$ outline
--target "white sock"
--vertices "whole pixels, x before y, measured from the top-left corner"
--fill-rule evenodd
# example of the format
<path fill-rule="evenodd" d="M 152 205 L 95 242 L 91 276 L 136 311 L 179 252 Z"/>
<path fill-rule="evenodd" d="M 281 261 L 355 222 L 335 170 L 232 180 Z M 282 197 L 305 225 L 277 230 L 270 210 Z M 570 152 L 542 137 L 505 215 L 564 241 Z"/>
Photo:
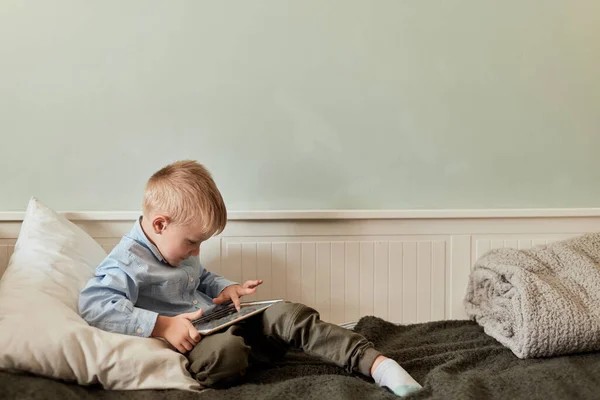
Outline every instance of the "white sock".
<path fill-rule="evenodd" d="M 411 377 L 398 363 L 393 360 L 388 358 L 379 364 L 373 373 L 372 376 L 378 386 L 387 387 L 398 396 L 403 396 L 416 391 L 423 387 Z"/>

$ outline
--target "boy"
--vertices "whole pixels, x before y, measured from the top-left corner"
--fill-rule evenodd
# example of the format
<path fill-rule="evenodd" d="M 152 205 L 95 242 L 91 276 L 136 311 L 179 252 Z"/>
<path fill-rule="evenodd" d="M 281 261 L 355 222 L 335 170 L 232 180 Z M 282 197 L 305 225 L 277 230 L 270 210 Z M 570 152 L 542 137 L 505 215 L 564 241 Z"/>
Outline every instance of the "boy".
<path fill-rule="evenodd" d="M 316 311 L 302 304 L 283 302 L 277 303 L 258 315 L 218 333 L 201 337 L 190 321 L 200 317 L 203 309 L 213 304 L 221 304 L 230 300 L 238 307 L 242 296 L 255 293 L 262 280 L 248 281 L 241 285 L 205 270 L 200 264 L 198 256 L 202 242 L 222 232 L 226 224 L 227 214 L 223 200 L 209 172 L 195 161 L 180 161 L 164 167 L 151 177 L 145 190 L 142 215 L 131 230 L 96 269 L 95 275 L 81 292 L 79 303 L 80 314 L 89 324 L 108 331 L 138 336 L 163 338 L 189 359 L 191 373 L 205 388 L 233 384 L 252 363 L 269 362 L 281 358 L 289 348 L 296 348 L 334 363 L 350 372 L 358 372 L 373 377 L 378 385 L 387 387 L 400 397 L 422 387 L 394 361 L 383 356 L 361 335 L 338 326 L 321 321 Z"/>

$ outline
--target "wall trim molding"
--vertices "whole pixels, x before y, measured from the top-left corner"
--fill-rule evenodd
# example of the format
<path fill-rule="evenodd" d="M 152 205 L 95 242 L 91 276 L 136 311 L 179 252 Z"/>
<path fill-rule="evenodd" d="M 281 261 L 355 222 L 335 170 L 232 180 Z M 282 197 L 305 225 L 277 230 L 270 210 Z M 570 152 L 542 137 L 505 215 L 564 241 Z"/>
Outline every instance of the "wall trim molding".
<path fill-rule="evenodd" d="M 465 219 L 530 218 L 575 218 L 600 217 L 600 208 L 541 208 L 537 209 L 450 209 L 428 210 L 279 210 L 265 211 L 229 211 L 229 221 L 241 221 L 314 220 L 353 220 L 416 219 Z M 141 212 L 131 211 L 65 211 L 66 218 L 76 221 L 134 221 Z M 22 222 L 26 212 L 5 211 L 0 213 L 0 221 L 9 222 Z"/>

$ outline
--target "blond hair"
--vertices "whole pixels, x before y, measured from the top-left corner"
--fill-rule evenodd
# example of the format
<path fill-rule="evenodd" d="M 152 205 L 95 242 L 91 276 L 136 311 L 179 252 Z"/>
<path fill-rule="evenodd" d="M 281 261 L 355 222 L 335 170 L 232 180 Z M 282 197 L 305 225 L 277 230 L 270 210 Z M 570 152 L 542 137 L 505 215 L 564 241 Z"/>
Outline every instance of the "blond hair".
<path fill-rule="evenodd" d="M 171 222 L 179 225 L 200 222 L 204 234 L 208 237 L 219 234 L 224 230 L 227 219 L 227 211 L 221 195 L 210 173 L 205 167 L 193 160 L 185 160 L 175 162 L 164 167 L 152 175 L 146 186 L 143 203 L 143 209 L 144 215 L 148 216 L 152 213 L 163 215 L 169 218 Z"/>

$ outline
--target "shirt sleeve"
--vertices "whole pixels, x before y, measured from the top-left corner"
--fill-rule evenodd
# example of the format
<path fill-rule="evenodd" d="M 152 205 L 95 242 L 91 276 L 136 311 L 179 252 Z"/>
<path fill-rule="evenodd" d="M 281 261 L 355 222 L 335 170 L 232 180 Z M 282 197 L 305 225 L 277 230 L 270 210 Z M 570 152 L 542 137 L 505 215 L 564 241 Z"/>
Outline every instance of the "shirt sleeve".
<path fill-rule="evenodd" d="M 222 290 L 231 285 L 237 284 L 237 282 L 231 281 L 226 279 L 221 276 L 211 272 L 207 270 L 201 266 L 200 269 L 201 272 L 200 276 L 200 280 L 198 290 L 213 298 L 218 297 Z"/>
<path fill-rule="evenodd" d="M 141 280 L 127 268 L 128 266 L 109 256 L 96 270 L 95 277 L 91 279 L 81 293 L 79 300 L 79 311 L 82 317 L 91 325 L 107 331 L 144 337 L 149 337 L 153 330 L 159 313 L 135 307 L 138 296 Z"/>

